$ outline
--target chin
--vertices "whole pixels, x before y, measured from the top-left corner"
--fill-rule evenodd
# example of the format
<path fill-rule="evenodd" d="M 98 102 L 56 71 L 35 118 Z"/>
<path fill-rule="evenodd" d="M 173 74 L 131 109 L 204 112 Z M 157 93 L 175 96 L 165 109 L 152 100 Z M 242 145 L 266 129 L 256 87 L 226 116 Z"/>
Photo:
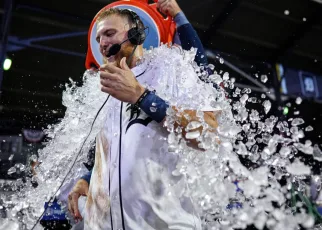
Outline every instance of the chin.
<path fill-rule="evenodd" d="M 110 56 L 112 57 L 107 58 L 107 61 L 108 63 L 112 63 L 116 61 L 115 56 Z"/>

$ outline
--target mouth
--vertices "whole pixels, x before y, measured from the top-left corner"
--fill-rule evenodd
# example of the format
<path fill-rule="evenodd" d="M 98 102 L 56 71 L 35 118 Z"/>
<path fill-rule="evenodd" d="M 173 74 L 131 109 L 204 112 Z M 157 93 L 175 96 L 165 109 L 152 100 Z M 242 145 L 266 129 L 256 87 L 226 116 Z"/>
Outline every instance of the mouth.
<path fill-rule="evenodd" d="M 102 49 L 102 54 L 104 57 L 108 57 L 107 56 L 109 49 L 110 48 L 104 48 L 106 49 Z"/>

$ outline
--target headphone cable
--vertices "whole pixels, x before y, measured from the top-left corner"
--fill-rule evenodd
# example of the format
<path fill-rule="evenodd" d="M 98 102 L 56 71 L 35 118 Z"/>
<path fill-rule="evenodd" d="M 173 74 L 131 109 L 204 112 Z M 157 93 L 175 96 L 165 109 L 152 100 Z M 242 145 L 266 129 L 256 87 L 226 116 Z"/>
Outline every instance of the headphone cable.
<path fill-rule="evenodd" d="M 105 105 L 108 100 L 110 96 L 109 94 L 107 98 L 105 101 L 98 111 L 91 125 L 90 131 L 89 132 L 87 136 L 82 144 L 82 145 L 74 161 L 60 185 L 52 197 L 49 199 L 47 208 L 45 208 L 41 215 L 37 220 L 36 222 L 31 229 L 32 230 L 33 230 L 40 221 L 49 206 L 49 202 L 50 204 L 52 201 L 52 199 L 54 199 L 56 195 L 63 185 L 64 182 L 66 181 L 67 177 L 71 171 L 75 164 L 79 156 L 80 155 L 84 145 L 86 142 L 91 133 L 95 122 L 99 114 Z"/>

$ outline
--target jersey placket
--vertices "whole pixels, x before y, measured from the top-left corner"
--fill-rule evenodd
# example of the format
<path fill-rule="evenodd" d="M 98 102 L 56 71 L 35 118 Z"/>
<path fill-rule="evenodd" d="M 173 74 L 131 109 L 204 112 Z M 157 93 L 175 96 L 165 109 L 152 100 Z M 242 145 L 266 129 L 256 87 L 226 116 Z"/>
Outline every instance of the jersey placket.
<path fill-rule="evenodd" d="M 112 102 L 112 119 L 110 119 L 110 123 L 111 131 L 110 135 L 111 145 L 111 150 L 110 154 L 111 160 L 109 165 L 111 185 L 110 190 L 111 215 L 112 219 L 113 229 L 118 230 L 122 230 L 122 221 L 120 201 L 119 180 L 119 168 L 120 164 L 119 159 L 119 152 L 120 124 L 120 101 L 113 99 Z"/>

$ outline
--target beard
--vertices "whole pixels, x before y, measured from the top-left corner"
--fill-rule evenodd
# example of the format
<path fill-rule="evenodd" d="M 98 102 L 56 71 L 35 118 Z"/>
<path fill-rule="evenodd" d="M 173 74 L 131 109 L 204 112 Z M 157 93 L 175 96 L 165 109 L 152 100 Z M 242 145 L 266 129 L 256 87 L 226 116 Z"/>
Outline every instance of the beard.
<path fill-rule="evenodd" d="M 123 57 L 129 58 L 134 48 L 134 46 L 128 42 L 127 42 L 123 44 L 120 51 L 115 55 L 108 58 L 104 56 L 103 61 L 104 64 L 108 63 L 111 64 L 116 65 L 114 66 L 120 67 L 120 62 Z"/>

